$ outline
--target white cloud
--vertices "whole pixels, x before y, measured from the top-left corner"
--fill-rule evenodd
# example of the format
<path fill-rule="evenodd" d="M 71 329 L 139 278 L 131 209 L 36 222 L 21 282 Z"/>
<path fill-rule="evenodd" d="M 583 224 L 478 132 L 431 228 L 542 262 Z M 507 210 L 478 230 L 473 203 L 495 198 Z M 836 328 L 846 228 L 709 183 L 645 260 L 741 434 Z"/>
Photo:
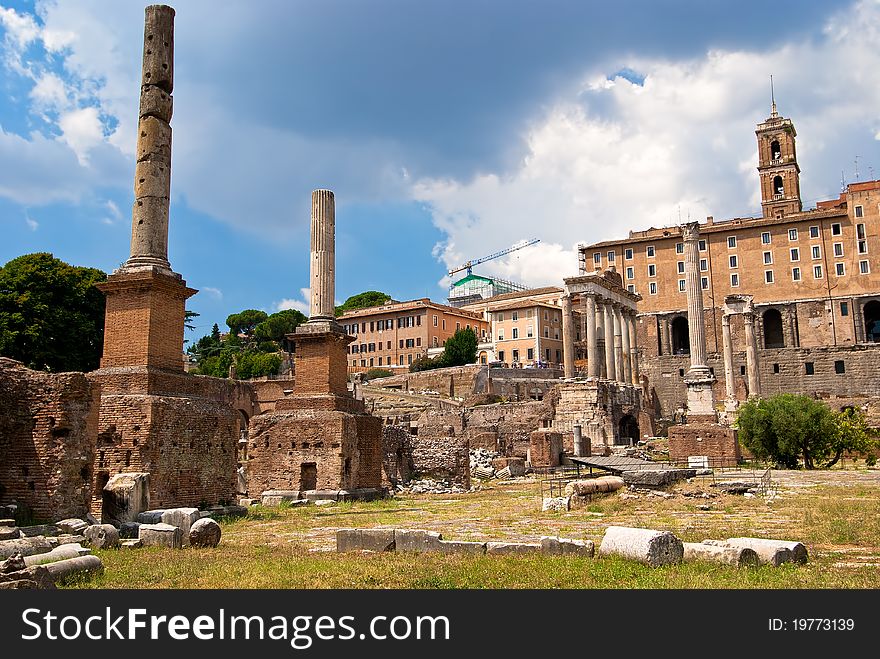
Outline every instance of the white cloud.
<path fill-rule="evenodd" d="M 290 309 L 294 309 L 299 311 L 308 316 L 310 312 L 310 288 L 300 288 L 301 299 L 296 299 L 290 298 L 284 299 L 275 304 L 276 311 L 280 311 Z"/>
<path fill-rule="evenodd" d="M 793 119 L 798 131 L 798 155 L 802 170 L 801 186 L 805 204 L 837 194 L 841 168 L 852 171 L 851 144 L 865 144 L 860 163 L 880 162 L 876 141 L 880 117 L 880 54 L 870 36 L 880 38 L 880 2 L 867 0 L 834 17 L 819 42 L 789 43 L 764 52 L 713 51 L 692 62 L 636 59 L 625 64 L 646 76 L 642 86 L 620 77 L 607 81 L 605 71 L 621 70 L 617 61 L 586 72 L 579 84 L 550 104 L 546 114 L 533 122 L 525 137 L 529 152 L 512 172 L 484 173 L 469 180 L 423 178 L 412 185 L 412 197 L 428 205 L 435 225 L 448 236 L 436 252 L 449 267 L 535 236 L 543 242 L 480 266 L 475 270 L 533 285 L 559 284 L 562 277 L 577 273 L 576 243 L 626 237 L 628 230 L 676 224 L 681 216 L 702 219 L 710 213 L 719 219 L 760 213 L 754 128 L 769 114 L 769 74 L 774 72 L 779 111 Z M 845 39 L 841 35 L 857 29 L 860 39 Z"/>
<path fill-rule="evenodd" d="M 28 227 L 31 231 L 35 231 L 39 228 L 39 223 L 35 220 L 29 216 L 26 216 L 25 221 Z"/>
<path fill-rule="evenodd" d="M 80 165 L 87 166 L 89 162 L 89 155 L 92 149 L 104 142 L 103 127 L 98 113 L 98 109 L 93 106 L 61 113 L 58 124 L 62 132 L 60 139 L 69 145 L 76 155 Z"/>
<path fill-rule="evenodd" d="M 207 294 L 211 297 L 216 300 L 220 300 L 223 298 L 223 294 L 221 290 L 217 288 L 204 286 L 200 290 Z"/>

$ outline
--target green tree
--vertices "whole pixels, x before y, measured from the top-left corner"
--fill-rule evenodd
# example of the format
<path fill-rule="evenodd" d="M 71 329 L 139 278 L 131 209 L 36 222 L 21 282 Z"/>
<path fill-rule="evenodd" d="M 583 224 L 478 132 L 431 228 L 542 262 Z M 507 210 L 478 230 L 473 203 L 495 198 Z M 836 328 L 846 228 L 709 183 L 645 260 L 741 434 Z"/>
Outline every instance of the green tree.
<path fill-rule="evenodd" d="M 106 274 L 98 269 L 72 266 L 47 253 L 34 253 L 13 259 L 0 268 L 0 354 L 21 361 L 30 368 L 53 371 L 89 371 L 98 368 L 102 351 L 105 307 L 105 296 L 95 287 L 96 283 L 106 280 Z"/>
<path fill-rule="evenodd" d="M 219 344 L 221 340 L 221 335 L 218 324 L 214 323 L 212 327 L 212 332 L 211 330 L 210 338 Z"/>
<path fill-rule="evenodd" d="M 388 377 L 393 376 L 393 372 L 387 369 L 381 368 L 372 368 L 365 372 L 363 378 L 366 382 L 373 379 Z"/>
<path fill-rule="evenodd" d="M 195 326 L 192 321 L 196 318 L 200 316 L 200 314 L 194 311 L 186 310 L 185 313 L 184 328 L 193 331 L 195 330 Z"/>
<path fill-rule="evenodd" d="M 231 333 L 235 335 L 242 334 L 249 338 L 252 337 L 255 329 L 259 324 L 267 320 L 268 316 L 264 311 L 252 309 L 247 309 L 235 314 L 229 315 L 226 320 L 226 324 L 230 327 Z"/>
<path fill-rule="evenodd" d="M 835 414 L 836 433 L 832 446 L 833 456 L 822 468 L 830 467 L 838 462 L 845 452 L 851 452 L 863 454 L 870 454 L 879 446 L 875 430 L 870 428 L 867 424 L 867 419 L 864 413 L 850 406 Z"/>
<path fill-rule="evenodd" d="M 351 296 L 341 305 L 335 308 L 335 315 L 338 317 L 349 311 L 377 306 L 379 306 L 391 300 L 391 296 L 385 293 L 377 291 L 366 291 L 361 293 Z"/>
<path fill-rule="evenodd" d="M 445 366 L 459 366 L 476 362 L 478 341 L 477 336 L 473 329 L 468 328 L 464 328 L 456 331 L 454 335 L 445 341 L 444 346 L 443 360 Z"/>
<path fill-rule="evenodd" d="M 806 469 L 833 464 L 848 446 L 854 446 L 858 441 L 857 432 L 851 427 L 842 428 L 838 422 L 838 417 L 822 402 L 805 395 L 780 394 L 770 398 L 747 402 L 739 410 L 737 422 L 740 440 L 758 459 L 769 459 L 786 468 L 797 468 L 801 460 Z M 852 422 L 852 417 L 846 416 L 847 422 Z"/>
<path fill-rule="evenodd" d="M 279 346 L 286 347 L 286 335 L 294 333 L 298 325 L 307 322 L 305 315 L 296 310 L 291 309 L 277 312 L 269 316 L 254 328 L 254 338 L 264 342 L 268 341 L 275 342 Z"/>

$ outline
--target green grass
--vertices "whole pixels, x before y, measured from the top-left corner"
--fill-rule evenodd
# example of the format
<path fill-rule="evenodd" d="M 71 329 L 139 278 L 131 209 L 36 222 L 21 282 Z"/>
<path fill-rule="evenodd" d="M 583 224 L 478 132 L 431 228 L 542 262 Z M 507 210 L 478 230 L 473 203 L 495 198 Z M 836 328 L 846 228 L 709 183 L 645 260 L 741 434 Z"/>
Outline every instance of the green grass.
<path fill-rule="evenodd" d="M 591 502 L 582 510 L 542 513 L 537 483 L 523 481 L 494 485 L 467 495 L 408 495 L 376 502 L 346 503 L 328 507 L 252 509 L 247 518 L 221 520 L 224 538 L 216 549 L 153 549 L 95 551 L 105 563 L 105 574 L 66 586 L 87 588 L 691 588 L 880 588 L 880 483 L 842 487 L 822 485 L 786 491 L 773 503 L 731 495 L 701 500 L 688 497 L 623 499 L 614 494 Z M 611 558 L 554 557 L 541 555 L 465 556 L 430 554 L 336 554 L 335 529 L 354 527 L 418 528 L 441 531 L 446 539 L 521 541 L 537 541 L 541 534 L 592 540 L 598 545 L 608 525 L 638 526 L 670 530 L 686 541 L 746 535 L 803 540 L 811 557 L 808 565 L 741 569 L 700 562 L 654 569 L 633 562 Z M 677 493 L 700 488 L 697 483 L 676 488 Z M 711 511 L 697 510 L 700 503 L 709 503 Z"/>

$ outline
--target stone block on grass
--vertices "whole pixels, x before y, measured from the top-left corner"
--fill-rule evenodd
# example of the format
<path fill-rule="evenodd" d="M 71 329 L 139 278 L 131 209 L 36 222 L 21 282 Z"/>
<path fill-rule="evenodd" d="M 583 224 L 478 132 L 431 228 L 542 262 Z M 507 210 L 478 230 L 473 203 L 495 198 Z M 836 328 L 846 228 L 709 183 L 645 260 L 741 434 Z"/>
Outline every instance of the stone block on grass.
<path fill-rule="evenodd" d="M 609 526 L 606 531 L 599 549 L 599 556 L 605 556 L 614 555 L 643 563 L 653 567 L 681 563 L 684 551 L 682 541 L 669 531 L 660 531 L 648 529 L 613 526 Z"/>

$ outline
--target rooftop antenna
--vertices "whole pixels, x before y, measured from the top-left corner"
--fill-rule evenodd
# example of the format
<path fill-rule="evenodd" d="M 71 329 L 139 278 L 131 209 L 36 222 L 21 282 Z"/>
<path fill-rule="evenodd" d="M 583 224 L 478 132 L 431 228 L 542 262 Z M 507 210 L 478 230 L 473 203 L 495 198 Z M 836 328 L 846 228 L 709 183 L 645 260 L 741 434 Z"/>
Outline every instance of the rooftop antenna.
<path fill-rule="evenodd" d="M 874 167 L 869 165 L 868 168 L 869 170 L 870 180 L 875 180 L 874 177 Z"/>
<path fill-rule="evenodd" d="M 855 166 L 855 181 L 858 182 L 860 178 L 860 176 L 858 166 L 858 162 L 859 156 L 857 155 L 856 154 L 854 162 Z"/>
<path fill-rule="evenodd" d="M 775 95 L 773 81 L 773 76 L 771 73 L 770 77 L 771 91 L 771 117 L 778 117 L 777 107 L 775 101 Z"/>
<path fill-rule="evenodd" d="M 841 192 L 845 192 L 846 190 L 846 184 L 843 170 L 841 170 Z"/>

